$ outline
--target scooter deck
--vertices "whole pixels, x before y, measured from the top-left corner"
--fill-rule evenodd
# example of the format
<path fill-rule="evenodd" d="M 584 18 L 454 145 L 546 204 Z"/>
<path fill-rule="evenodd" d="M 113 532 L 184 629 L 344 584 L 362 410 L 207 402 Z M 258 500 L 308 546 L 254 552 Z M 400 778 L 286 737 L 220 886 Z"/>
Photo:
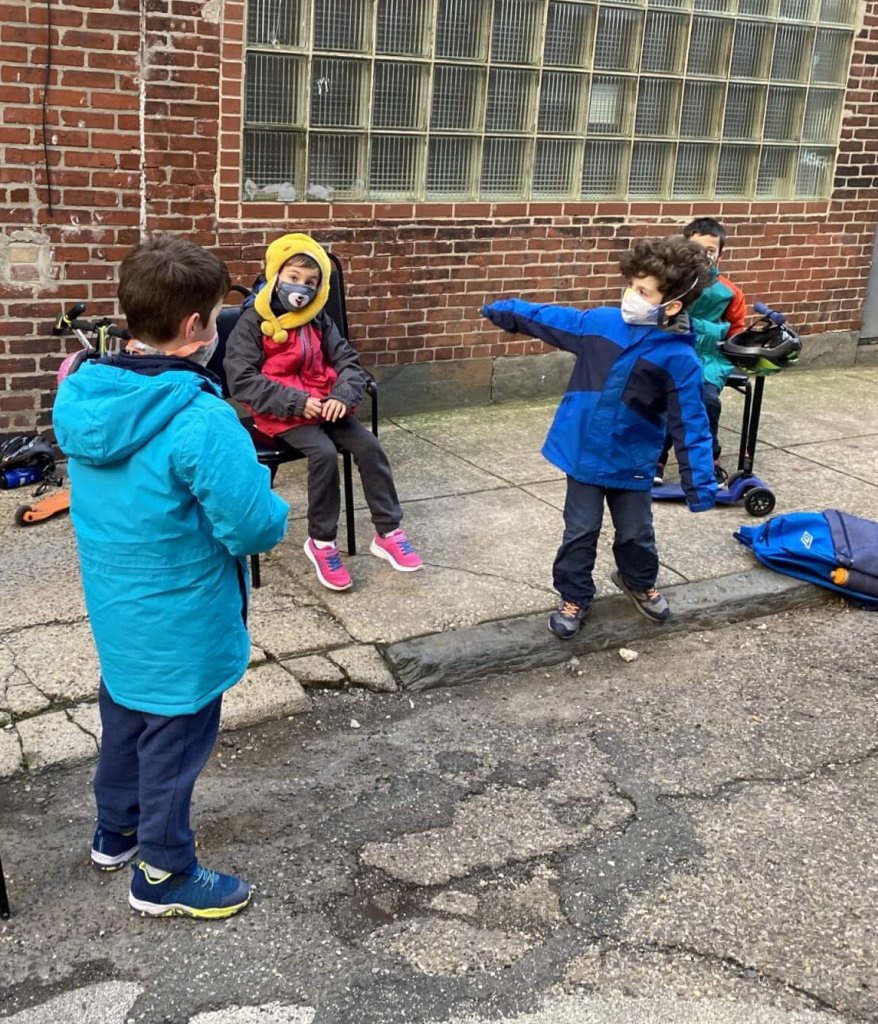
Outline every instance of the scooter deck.
<path fill-rule="evenodd" d="M 729 485 L 717 489 L 716 500 L 717 504 L 736 504 L 744 499 L 746 492 L 754 488 L 771 489 L 767 483 L 754 475 L 741 475 L 730 478 Z M 685 501 L 685 494 L 680 484 L 668 482 L 653 487 L 650 492 L 653 500 Z"/>
<path fill-rule="evenodd" d="M 15 514 L 15 520 L 18 525 L 23 526 L 33 525 L 47 520 L 55 516 L 70 511 L 70 489 L 65 489 L 32 504 L 19 506 Z"/>

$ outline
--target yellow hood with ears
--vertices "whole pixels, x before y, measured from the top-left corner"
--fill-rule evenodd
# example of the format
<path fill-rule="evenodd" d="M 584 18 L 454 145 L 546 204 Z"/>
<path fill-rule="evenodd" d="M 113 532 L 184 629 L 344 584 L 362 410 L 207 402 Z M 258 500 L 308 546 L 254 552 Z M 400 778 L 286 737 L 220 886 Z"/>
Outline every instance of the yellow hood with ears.
<path fill-rule="evenodd" d="M 266 285 L 258 292 L 254 305 L 257 312 L 263 319 L 260 326 L 263 334 L 280 345 L 286 341 L 290 331 L 314 319 L 326 304 L 329 293 L 331 270 L 331 263 L 325 250 L 307 234 L 291 233 L 278 238 L 267 247 L 265 261 Z M 302 309 L 276 316 L 271 309 L 271 298 L 274 293 L 279 273 L 286 262 L 293 257 L 302 254 L 310 256 L 320 266 L 321 280 L 314 299 Z"/>

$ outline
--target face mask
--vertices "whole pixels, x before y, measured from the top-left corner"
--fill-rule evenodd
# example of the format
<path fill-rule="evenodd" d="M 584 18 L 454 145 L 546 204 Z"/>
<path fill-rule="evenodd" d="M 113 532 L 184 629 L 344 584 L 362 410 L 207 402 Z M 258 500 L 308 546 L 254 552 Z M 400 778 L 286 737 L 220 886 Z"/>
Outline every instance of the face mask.
<path fill-rule="evenodd" d="M 627 323 L 632 324 L 648 325 L 653 324 L 659 325 L 664 322 L 664 312 L 665 308 L 682 298 L 694 289 L 698 281 L 697 276 L 688 288 L 678 296 L 662 304 L 652 305 L 630 287 L 624 291 L 621 306 L 622 319 Z"/>
<path fill-rule="evenodd" d="M 309 286 L 284 282 L 280 282 L 277 286 L 277 296 L 284 308 L 290 312 L 294 312 L 303 308 L 315 299 L 316 289 Z"/>
<path fill-rule="evenodd" d="M 165 356 L 174 356 L 180 358 L 186 358 L 190 361 L 205 367 L 212 357 L 218 345 L 218 334 L 209 341 L 204 343 L 193 343 L 185 345 L 172 351 L 157 349 L 143 342 L 133 339 L 126 345 L 126 352 L 131 354 Z"/>
<path fill-rule="evenodd" d="M 653 305 L 632 289 L 628 288 L 624 292 L 621 304 L 621 312 L 623 320 L 627 323 L 645 325 L 658 323 L 660 315 L 663 309 L 663 305 Z"/>
<path fill-rule="evenodd" d="M 217 349 L 218 343 L 218 334 L 212 340 L 196 349 L 185 356 L 190 361 L 205 368 L 209 362 Z"/>

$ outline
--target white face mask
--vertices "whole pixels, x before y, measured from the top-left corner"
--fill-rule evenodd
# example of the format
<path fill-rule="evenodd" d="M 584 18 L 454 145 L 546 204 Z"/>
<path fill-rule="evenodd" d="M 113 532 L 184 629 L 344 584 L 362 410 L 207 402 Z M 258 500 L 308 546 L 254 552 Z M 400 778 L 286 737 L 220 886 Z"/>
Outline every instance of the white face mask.
<path fill-rule="evenodd" d="M 621 314 L 624 321 L 629 324 L 646 325 L 657 324 L 663 305 L 653 305 L 631 288 L 626 288 L 621 303 Z"/>
<path fill-rule="evenodd" d="M 218 344 L 218 335 L 215 335 L 211 341 L 188 354 L 185 358 L 192 362 L 204 367 L 209 363 L 217 348 Z"/>
<path fill-rule="evenodd" d="M 677 297 L 664 303 L 653 305 L 630 287 L 625 289 L 621 303 L 621 312 L 623 319 L 626 323 L 640 325 L 656 325 L 662 323 L 664 319 L 664 310 L 670 305 L 682 298 L 694 289 L 698 281 L 697 276 L 688 288 Z"/>
<path fill-rule="evenodd" d="M 158 349 L 138 340 L 133 339 L 129 341 L 125 351 L 131 354 L 165 356 L 175 356 L 179 358 L 185 358 L 192 362 L 202 366 L 206 366 L 215 352 L 218 345 L 218 333 L 210 341 L 203 343 L 190 343 L 172 351 Z"/>

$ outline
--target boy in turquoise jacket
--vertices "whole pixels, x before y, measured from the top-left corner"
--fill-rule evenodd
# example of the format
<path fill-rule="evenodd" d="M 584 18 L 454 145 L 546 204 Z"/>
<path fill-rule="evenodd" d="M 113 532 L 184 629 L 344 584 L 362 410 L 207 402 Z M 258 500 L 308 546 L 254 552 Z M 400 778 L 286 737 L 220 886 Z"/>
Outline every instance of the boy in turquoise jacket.
<path fill-rule="evenodd" d="M 728 476 L 720 461 L 722 449 L 718 433 L 721 405 L 720 394 L 734 368 L 717 347 L 721 341 L 741 331 L 745 327 L 746 303 L 742 291 L 726 277 L 719 273 L 718 262 L 724 248 L 726 232 L 722 224 L 714 219 L 705 217 L 692 220 L 683 230 L 683 236 L 703 247 L 711 264 L 711 283 L 692 304 L 689 313 L 696 340 L 696 351 L 701 363 L 704 388 L 704 399 L 712 436 L 715 471 L 718 483 L 723 484 Z M 659 485 L 663 480 L 664 471 L 672 441 L 668 436 L 657 466 L 654 482 Z"/>
<path fill-rule="evenodd" d="M 247 556 L 271 549 L 286 533 L 288 505 L 271 491 L 268 470 L 258 464 L 251 440 L 222 396 L 218 380 L 205 367 L 216 346 L 216 319 L 230 280 L 220 259 L 184 239 L 162 234 L 136 247 L 122 262 L 118 295 L 133 338 L 126 353 L 85 363 L 61 384 L 53 412 L 56 440 L 70 461 L 71 513 L 79 552 L 85 601 L 101 667 L 99 700 L 103 737 L 94 784 L 99 819 L 90 857 L 97 869 L 117 870 L 139 853 L 129 892 L 129 904 L 144 915 L 225 918 L 245 907 L 251 888 L 240 879 L 198 865 L 188 811 L 195 782 L 209 757 L 218 732 L 223 693 L 243 676 L 249 660 Z"/>

